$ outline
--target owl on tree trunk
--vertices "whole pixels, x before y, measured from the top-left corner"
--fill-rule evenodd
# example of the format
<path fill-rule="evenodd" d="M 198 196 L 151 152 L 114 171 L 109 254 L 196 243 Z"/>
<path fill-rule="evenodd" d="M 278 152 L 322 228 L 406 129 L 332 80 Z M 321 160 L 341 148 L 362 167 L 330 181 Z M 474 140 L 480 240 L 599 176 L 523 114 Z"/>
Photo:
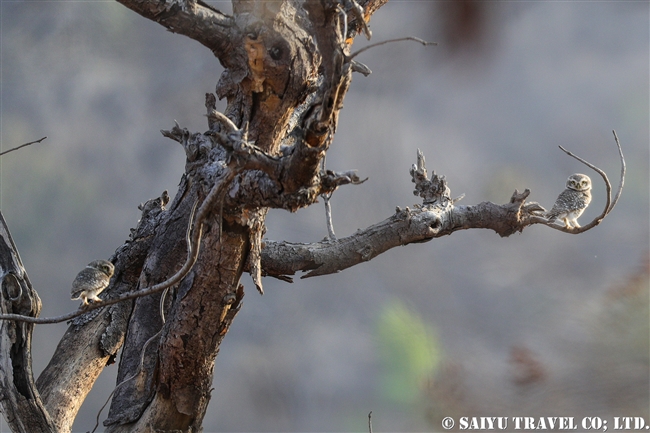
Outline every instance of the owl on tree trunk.
<path fill-rule="evenodd" d="M 87 305 L 89 301 L 95 302 L 102 301 L 97 295 L 103 291 L 109 284 L 110 279 L 114 272 L 114 266 L 111 262 L 104 260 L 97 260 L 90 263 L 81 271 L 77 275 L 72 284 L 71 295 L 72 300 L 82 299 L 83 305 Z"/>

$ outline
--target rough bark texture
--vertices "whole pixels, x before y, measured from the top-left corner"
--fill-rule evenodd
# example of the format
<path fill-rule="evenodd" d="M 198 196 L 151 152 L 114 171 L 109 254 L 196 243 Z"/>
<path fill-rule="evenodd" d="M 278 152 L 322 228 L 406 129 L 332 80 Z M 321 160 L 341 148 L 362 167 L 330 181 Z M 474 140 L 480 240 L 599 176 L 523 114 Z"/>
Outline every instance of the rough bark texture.
<path fill-rule="evenodd" d="M 123 343 L 127 322 L 133 307 L 132 301 L 118 304 L 89 312 L 74 320 L 59 344 L 53 357 L 38 379 L 36 384 L 49 412 L 59 431 L 69 431 L 79 409 L 100 373 L 107 364 L 113 363 Z M 136 287 L 145 257 L 150 248 L 153 234 L 159 223 L 161 212 L 168 200 L 165 193 L 163 197 L 150 200 L 143 208 L 143 214 L 137 229 L 132 230 L 131 239 L 118 249 L 113 258 L 117 271 L 107 291 L 109 298 L 131 290 Z"/>
<path fill-rule="evenodd" d="M 34 384 L 31 365 L 31 338 L 34 324 L 6 321 L 1 321 L 0 326 L 0 405 L 6 421 L 14 432 L 48 432 L 55 431 L 55 426 L 43 404 Z M 31 284 L 23 266 L 4 219 L 0 213 L 0 284 L 1 288 L 0 309 L 2 314 L 11 313 L 37 317 L 41 308 L 40 299 Z"/>
<path fill-rule="evenodd" d="M 198 260 L 179 286 L 168 294 L 171 306 L 159 337 L 158 332 L 162 323 L 155 300 L 139 299 L 127 332 L 126 346 L 120 364 L 119 381 L 137 376 L 117 390 L 107 422 L 108 431 L 199 431 L 209 399 L 214 363 L 219 345 L 240 305 L 243 290 L 238 290 L 240 277 L 252 251 L 259 250 L 266 203 L 248 202 L 251 194 L 238 195 L 237 191 L 254 189 L 257 183 L 249 180 L 261 171 L 285 194 L 290 195 L 307 186 L 319 185 L 319 165 L 325 149 L 320 149 L 307 161 L 303 156 L 306 148 L 299 138 L 294 154 L 275 159 L 264 156 L 277 154 L 286 135 L 293 110 L 304 102 L 315 82 L 319 56 L 307 32 L 300 24 L 310 22 L 288 2 L 236 2 L 228 39 L 232 47 L 227 56 L 220 58 L 226 69 L 217 86 L 217 95 L 228 100 L 226 119 L 214 112 L 213 99 L 209 94 L 206 101 L 211 130 L 209 136 L 193 135 L 177 127 L 166 134 L 182 143 L 188 155 L 186 170 L 188 191 L 177 195 L 173 209 L 186 209 L 177 216 L 170 215 L 167 221 L 182 221 L 180 229 L 188 225 L 189 208 L 194 202 L 204 200 L 222 179 L 225 161 L 238 175 L 231 187 L 229 196 L 240 200 L 221 200 L 202 224 L 204 228 Z M 158 255 L 150 255 L 143 269 L 140 286 L 145 287 L 165 279 L 184 261 L 180 258 L 187 245 L 174 254 L 174 247 L 182 243 L 161 232 L 151 247 Z M 309 204 L 316 199 L 318 190 L 306 195 L 296 207 Z M 141 347 L 151 338 L 156 339 L 142 359 Z M 160 269 L 169 269 L 167 275 Z"/>
<path fill-rule="evenodd" d="M 129 8 L 171 30 L 193 38 L 209 48 L 225 67 L 214 94 L 205 95 L 209 132 L 193 134 L 177 125 L 162 134 L 182 144 L 186 154 L 185 172 L 171 205 L 167 192 L 141 206 L 142 218 L 126 243 L 111 258 L 117 272 L 102 297 L 106 303 L 142 290 L 147 296 L 110 305 L 100 304 L 78 312 L 35 387 L 31 374 L 30 346 L 32 323 L 0 320 L 0 372 L 2 410 L 13 431 L 70 431 L 73 419 L 100 372 L 122 349 L 117 382 L 106 424 L 108 432 L 199 432 L 210 398 L 214 364 L 219 347 L 242 303 L 244 291 L 238 280 L 248 270 L 262 293 L 261 274 L 287 279 L 298 271 L 307 271 L 306 277 L 331 273 L 370 259 L 393 247 L 425 241 L 468 228 L 488 228 L 506 237 L 530 225 L 548 222 L 539 216 L 543 209 L 535 203 L 526 203 L 529 192 L 515 193 L 508 204 L 483 203 L 473 206 L 456 206 L 443 176 L 427 175 L 422 153 L 410 172 L 423 203 L 414 209 L 400 209 L 388 219 L 346 238 L 305 245 L 262 240 L 268 207 L 292 210 L 312 204 L 320 194 L 330 194 L 341 185 L 360 182 L 355 173 L 322 171 L 321 164 L 336 132 L 339 112 L 350 83 L 354 67 L 348 51 L 353 38 L 362 31 L 369 36 L 365 23 L 388 0 L 233 1 L 234 16 L 228 16 L 197 0 L 117 0 Z M 2 273 L 2 313 L 37 317 L 41 302 L 30 284 L 2 219 L 0 223 L 0 269 Z M 216 112 L 216 96 L 228 99 L 225 113 Z"/>
<path fill-rule="evenodd" d="M 305 244 L 280 241 L 265 240 L 262 252 L 262 265 L 265 275 L 291 281 L 289 276 L 299 272 L 307 272 L 302 278 L 331 274 L 369 260 L 392 248 L 413 243 L 427 242 L 435 238 L 451 234 L 456 231 L 477 228 L 485 228 L 493 230 L 503 238 L 520 231 L 537 219 L 537 215 L 544 209 L 534 202 L 528 203 L 524 202 L 530 192 L 527 190 L 520 194 L 516 190 L 508 204 L 501 205 L 485 202 L 472 206 L 455 206 L 444 178 L 433 174 L 433 179 L 429 181 L 423 161 L 423 156 L 419 153 L 422 163 L 420 171 L 410 170 L 417 187 L 413 193 L 423 197 L 423 205 L 416 205 L 414 210 L 397 208 L 394 215 L 381 222 L 355 233 L 349 237 L 315 243 Z"/>

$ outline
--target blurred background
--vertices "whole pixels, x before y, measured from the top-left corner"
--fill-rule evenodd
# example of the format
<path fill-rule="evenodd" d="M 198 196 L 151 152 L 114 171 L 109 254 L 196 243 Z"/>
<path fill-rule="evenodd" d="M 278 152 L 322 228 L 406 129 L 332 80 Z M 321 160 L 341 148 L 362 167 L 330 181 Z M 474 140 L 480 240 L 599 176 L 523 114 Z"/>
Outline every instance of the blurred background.
<path fill-rule="evenodd" d="M 611 129 L 617 129 L 627 161 L 628 173 L 620 203 L 600 226 L 576 237 L 538 225 L 505 239 L 487 230 L 472 230 L 387 252 L 372 261 L 334 275 L 286 283 L 266 278 L 264 297 L 258 296 L 247 274 L 243 279 L 248 295 L 218 355 L 211 405 L 204 422 L 204 431 L 366 431 L 370 410 L 374 431 L 440 431 L 444 416 L 593 416 L 628 416 L 649 417 L 649 332 L 648 303 L 649 194 L 649 4 L 645 2 L 417 2 L 392 0 L 372 17 L 373 41 L 412 35 L 440 43 L 436 48 L 405 41 L 375 48 L 357 57 L 374 71 L 368 78 L 355 74 L 327 164 L 333 170 L 358 169 L 366 184 L 341 188 L 332 199 L 334 227 L 339 238 L 389 217 L 396 208 L 417 204 L 408 170 L 422 148 L 429 169 L 446 176 L 454 197 L 466 194 L 461 204 L 506 203 L 515 189 L 531 188 L 531 199 L 550 209 L 570 173 L 581 172 L 592 176 L 594 200 L 580 220 L 584 224 L 602 212 L 605 190 L 601 177 L 557 149 L 560 144 L 606 171 L 616 189 L 621 168 Z M 192 131 L 207 131 L 203 94 L 213 91 L 223 68 L 207 49 L 112 2 L 0 2 L 0 151 L 46 136 L 47 140 L 0 158 L 0 205 L 33 284 L 44 302 L 42 316 L 60 315 L 78 308 L 69 298 L 70 281 L 91 260 L 110 257 L 139 219 L 137 205 L 167 189 L 173 197 L 185 165 L 182 147 L 159 134 L 177 122 Z M 277 210 L 269 212 L 267 238 L 314 243 L 327 235 L 322 203 L 293 214 Z M 78 415 L 74 431 L 92 430 L 97 412 L 115 386 L 116 365 L 107 367 Z M 38 325 L 34 338 L 34 375 L 45 367 L 67 325 Z M 213 6 L 229 13 L 229 2 L 212 2 Z M 359 36 L 353 49 L 368 44 Z"/>

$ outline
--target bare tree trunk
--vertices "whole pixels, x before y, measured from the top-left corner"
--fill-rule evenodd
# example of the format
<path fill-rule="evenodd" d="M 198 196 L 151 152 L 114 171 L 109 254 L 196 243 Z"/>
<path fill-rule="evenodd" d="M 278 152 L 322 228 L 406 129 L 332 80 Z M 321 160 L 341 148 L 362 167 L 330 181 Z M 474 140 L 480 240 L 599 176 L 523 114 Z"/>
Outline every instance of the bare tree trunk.
<path fill-rule="evenodd" d="M 214 97 L 207 95 L 207 106 L 212 135 L 191 134 L 177 127 L 165 134 L 182 143 L 187 153 L 186 173 L 171 206 L 163 211 L 162 203 L 153 203 L 156 215 L 145 214 L 133 238 L 113 258 L 118 273 L 107 293 L 109 297 L 165 281 L 183 265 L 188 246 L 187 233 L 195 203 L 203 203 L 215 188 L 227 181 L 225 161 L 245 158 L 235 150 L 241 140 L 255 144 L 255 152 L 277 155 L 290 127 L 299 126 L 302 130 L 292 158 L 248 165 L 261 171 L 239 172 L 239 186 L 226 185 L 233 193 L 214 203 L 200 223 L 202 230 L 198 259 L 187 276 L 167 293 L 163 308 L 159 308 L 160 295 L 141 298 L 128 307 L 122 304 L 80 317 L 71 327 L 38 383 L 58 427 L 67 432 L 83 398 L 106 362 L 114 357 L 122 339 L 124 343 L 116 389 L 107 421 L 108 431 L 199 431 L 210 396 L 214 362 L 220 344 L 240 306 L 243 290 L 238 286 L 243 269 L 260 269 L 250 258 L 259 263 L 265 208 L 270 205 L 292 209 L 311 204 L 321 191 L 320 162 L 332 139 L 339 111 L 350 77 L 349 69 L 344 71 L 340 29 L 333 24 L 340 17 L 335 5 L 317 2 L 308 5 L 309 16 L 286 2 L 234 2 L 235 17 L 218 16 L 229 24 L 220 29 L 224 39 L 204 41 L 219 56 L 226 69 L 217 88 L 218 96 L 228 100 L 227 119 L 214 112 Z M 270 175 L 275 183 L 280 183 L 282 194 L 276 194 L 272 202 L 260 198 L 262 175 Z M 302 119 L 292 114 L 311 92 L 319 100 Z M 146 16 L 158 2 L 127 2 L 123 3 Z M 326 59 L 325 84 L 315 87 L 321 56 Z M 199 3 L 188 3 L 187 10 L 204 10 L 193 18 L 217 13 Z M 75 360 L 74 369 L 61 374 L 61 357 Z M 79 352 L 82 339 L 96 351 L 92 357 Z M 184 11 L 170 13 L 168 17 L 156 20 L 168 26 Z M 316 30 L 318 44 L 329 44 L 319 51 L 308 34 Z M 65 403 L 61 396 L 72 388 L 80 390 Z M 145 260 L 132 250 L 140 250 L 143 243 L 147 243 Z M 83 385 L 72 380 L 84 376 Z"/>
<path fill-rule="evenodd" d="M 481 203 L 475 206 L 456 206 L 444 177 L 433 174 L 429 180 L 421 152 L 410 174 L 423 204 L 415 209 L 399 209 L 386 220 L 346 238 L 302 246 L 262 240 L 268 208 L 293 210 L 310 205 L 322 194 L 330 194 L 343 184 L 362 182 L 353 173 L 324 171 L 321 164 L 336 132 L 338 117 L 354 70 L 365 71 L 349 52 L 353 37 L 362 31 L 370 35 L 365 23 L 387 0 L 233 1 L 234 16 L 227 16 L 200 1 L 118 0 L 127 7 L 177 33 L 185 34 L 208 47 L 226 67 L 215 92 L 229 103 L 224 114 L 215 110 L 216 95 L 205 95 L 209 132 L 193 134 L 177 125 L 162 134 L 180 143 L 186 152 L 185 172 L 172 203 L 167 192 L 141 206 L 142 218 L 126 243 L 114 253 L 115 274 L 100 303 L 58 320 L 74 319 L 35 386 L 31 374 L 31 323 L 50 323 L 37 318 L 41 302 L 31 287 L 5 225 L 0 226 L 0 267 L 2 274 L 0 337 L 0 375 L 3 411 L 13 431 L 70 431 L 76 414 L 102 369 L 114 361 L 122 348 L 117 381 L 106 425 L 108 432 L 200 431 L 210 397 L 215 359 L 221 343 L 242 304 L 244 293 L 239 277 L 248 271 L 262 293 L 261 272 L 287 280 L 298 271 L 310 271 L 306 276 L 324 275 L 366 261 L 393 247 L 428 240 L 470 228 L 489 228 L 506 237 L 538 222 L 575 234 L 585 230 L 555 226 L 542 217 L 544 209 L 535 203 L 525 203 L 530 191 L 515 192 L 508 204 Z M 594 226 L 612 210 L 620 194 L 610 203 L 610 184 L 602 172 L 609 189 L 606 210 Z"/>
<path fill-rule="evenodd" d="M 0 396 L 0 405 L 6 421 L 14 432 L 48 432 L 55 431 L 55 427 L 35 387 L 32 375 L 31 342 L 33 324 L 10 321 L 1 321 L 0 326 Z M 37 293 L 33 289 L 19 256 L 4 219 L 0 213 L 0 267 L 1 285 L 0 310 L 2 314 L 12 313 L 34 317 L 39 315 L 41 303 Z"/>

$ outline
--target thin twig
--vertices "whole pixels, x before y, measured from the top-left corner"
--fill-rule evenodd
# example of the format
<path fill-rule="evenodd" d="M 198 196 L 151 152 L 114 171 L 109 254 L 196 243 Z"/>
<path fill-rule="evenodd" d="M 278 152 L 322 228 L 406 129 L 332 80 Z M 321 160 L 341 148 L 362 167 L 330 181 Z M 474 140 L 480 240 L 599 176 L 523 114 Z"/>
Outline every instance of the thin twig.
<path fill-rule="evenodd" d="M 150 287 L 122 295 L 112 299 L 107 299 L 82 307 L 76 311 L 59 316 L 42 318 L 27 316 L 16 314 L 0 314 L 0 320 L 10 320 L 38 324 L 49 324 L 67 321 L 82 315 L 92 310 L 115 304 L 124 301 L 141 297 L 160 292 L 178 283 L 190 271 L 198 256 L 199 246 L 197 242 L 197 247 L 192 251 L 188 251 L 188 257 L 183 267 L 175 274 L 166 281 Z M 198 227 L 192 240 L 199 240 L 202 233 L 202 222 L 197 221 Z"/>
<path fill-rule="evenodd" d="M 0 152 L 0 156 L 4 155 L 8 153 L 22 148 L 28 146 L 32 144 L 39 143 L 46 139 L 48 137 L 46 136 L 38 140 L 27 143 L 21 145 L 3 152 Z"/>
<path fill-rule="evenodd" d="M 330 200 L 333 193 L 329 193 L 327 194 L 323 194 L 320 196 L 324 199 L 326 218 L 326 223 L 328 231 L 329 239 L 333 241 L 337 239 L 334 231 L 332 217 L 332 213 Z"/>
<path fill-rule="evenodd" d="M 365 19 L 364 15 L 364 11 L 362 7 L 358 4 L 356 0 L 345 0 L 346 7 L 348 7 L 354 18 L 358 21 L 367 40 L 370 40 L 372 36 L 372 33 Z M 346 19 L 346 30 L 344 33 L 344 38 L 348 38 L 347 31 L 347 16 Z"/>
<path fill-rule="evenodd" d="M 576 159 L 594 170 L 599 173 L 604 180 L 606 184 L 606 202 L 605 209 L 601 216 L 603 217 L 609 212 L 611 201 L 611 184 L 609 181 L 605 172 L 594 165 L 572 153 L 560 145 L 559 148 L 563 151 L 568 155 Z"/>
<path fill-rule="evenodd" d="M 532 222 L 541 222 L 554 229 L 573 234 L 577 234 L 582 233 L 596 226 L 611 212 L 618 201 L 622 192 L 626 170 L 626 166 L 621 146 L 615 131 L 613 131 L 621 162 L 621 173 L 620 184 L 616 195 L 613 202 L 611 198 L 611 184 L 605 172 L 597 167 L 567 150 L 561 146 L 558 147 L 567 154 L 591 168 L 600 174 L 604 181 L 606 186 L 606 203 L 603 212 L 587 225 L 576 228 L 568 228 L 564 226 L 549 222 L 536 216 Z"/>
<path fill-rule="evenodd" d="M 612 130 L 617 145 L 621 161 L 621 171 L 620 184 L 616 195 L 614 198 L 608 211 L 608 214 L 612 210 L 617 203 L 621 195 L 624 184 L 624 180 L 626 172 L 626 166 L 624 158 L 622 153 L 622 149 L 617 135 L 615 130 Z"/>
<path fill-rule="evenodd" d="M 30 323 L 41 324 L 60 323 L 82 315 L 92 310 L 124 301 L 141 297 L 160 292 L 176 284 L 184 278 L 192 268 L 198 257 L 201 235 L 202 237 L 203 222 L 214 208 L 215 203 L 222 203 L 225 197 L 225 193 L 233 180 L 244 168 L 243 164 L 233 168 L 229 167 L 225 172 L 222 179 L 214 185 L 198 210 L 194 224 L 195 229 L 192 237 L 191 248 L 188 248 L 188 256 L 184 264 L 179 271 L 167 280 L 153 286 L 96 303 L 90 304 L 74 312 L 59 316 L 46 318 L 40 318 L 15 314 L 0 314 L 0 320 L 11 320 Z"/>
<path fill-rule="evenodd" d="M 348 62 L 358 55 L 372 48 L 382 45 L 395 42 L 406 41 L 410 40 L 418 42 L 425 46 L 432 45 L 437 45 L 437 42 L 429 42 L 417 37 L 402 37 L 404 38 L 399 38 L 386 40 L 371 44 L 360 49 L 354 53 L 347 57 Z"/>
<path fill-rule="evenodd" d="M 369 433 L 372 433 L 372 424 L 371 419 L 372 411 L 370 411 L 368 415 L 368 423 Z"/>
<path fill-rule="evenodd" d="M 235 177 L 249 167 L 244 163 L 239 163 L 232 158 L 235 166 L 228 165 L 221 180 L 216 182 L 198 209 L 194 224 L 194 228 L 191 245 L 188 249 L 188 256 L 184 264 L 178 272 L 164 282 L 133 292 L 124 294 L 115 298 L 87 305 L 74 312 L 59 316 L 42 318 L 13 314 L 0 314 L 0 320 L 10 320 L 38 324 L 60 323 L 82 315 L 92 310 L 124 301 L 154 294 L 162 291 L 176 284 L 184 278 L 192 268 L 198 257 L 203 226 L 203 222 L 214 209 L 216 203 L 223 203 L 227 191 Z M 245 143 L 247 132 L 246 127 L 243 138 Z M 239 151 L 250 156 L 246 149 Z M 223 120 L 218 114 L 214 120 Z"/>
<path fill-rule="evenodd" d="M 96 423 L 93 429 L 90 433 L 94 433 L 98 427 L 101 414 L 115 393 L 121 386 L 137 377 L 142 372 L 146 350 L 149 344 L 162 333 L 163 328 L 162 328 L 146 341 L 141 352 L 141 359 L 138 368 L 135 373 L 118 384 L 112 391 L 103 405 L 100 409 L 96 416 Z M 186 241 L 189 249 L 191 249 L 190 235 L 194 213 L 198 200 L 193 207 L 189 219 L 186 236 Z M 164 305 L 165 299 L 169 289 L 169 287 L 164 290 L 160 300 L 160 314 L 163 325 L 165 324 Z"/>
<path fill-rule="evenodd" d="M 11 320 L 30 323 L 41 324 L 47 324 L 64 322 L 84 314 L 92 310 L 114 304 L 124 301 L 141 297 L 160 292 L 174 285 L 184 278 L 191 269 L 198 258 L 199 249 L 203 226 L 203 222 L 212 209 L 214 204 L 217 199 L 223 200 L 225 192 L 232 181 L 238 172 L 238 170 L 229 169 L 226 173 L 223 180 L 214 186 L 200 207 L 197 213 L 196 220 L 194 224 L 195 228 L 192 238 L 192 248 L 188 249 L 188 256 L 185 263 L 179 271 L 167 280 L 163 282 L 150 287 L 122 295 L 112 299 L 108 299 L 101 302 L 90 304 L 74 312 L 68 313 L 64 315 L 52 317 L 40 318 L 15 314 L 0 314 L 0 320 Z"/>
<path fill-rule="evenodd" d="M 347 18 L 347 14 L 340 4 L 336 6 L 338 10 L 343 16 L 343 31 L 342 35 L 344 40 L 347 38 L 348 28 Z"/>
<path fill-rule="evenodd" d="M 100 409 L 96 417 L 96 423 L 92 431 L 88 433 L 93 433 L 97 430 L 99 423 L 100 416 L 104 409 L 111 400 L 116 391 L 124 384 L 137 377 L 142 371 L 146 350 L 149 344 L 157 337 L 162 333 L 162 327 L 158 332 L 148 339 L 145 343 L 142 350 L 140 363 L 137 371 L 131 376 L 121 382 L 117 385 L 115 387 L 109 395 L 106 401 Z"/>

